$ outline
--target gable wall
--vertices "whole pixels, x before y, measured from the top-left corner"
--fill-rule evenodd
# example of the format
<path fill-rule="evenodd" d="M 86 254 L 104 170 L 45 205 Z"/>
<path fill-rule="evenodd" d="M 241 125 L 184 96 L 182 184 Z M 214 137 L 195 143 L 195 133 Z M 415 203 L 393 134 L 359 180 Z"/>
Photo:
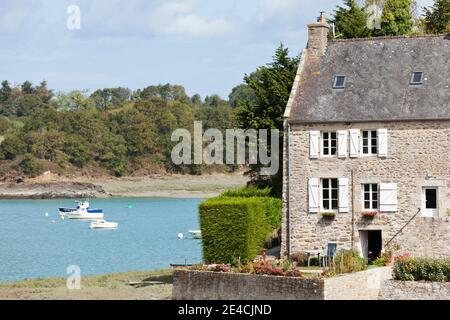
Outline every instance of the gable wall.
<path fill-rule="evenodd" d="M 422 205 L 422 186 L 439 186 L 440 198 L 439 219 L 418 217 L 397 239 L 404 249 L 417 256 L 450 256 L 450 221 L 447 211 L 450 205 L 450 121 L 435 121 L 419 122 L 378 123 L 332 124 L 293 124 L 291 136 L 290 222 L 287 221 L 287 157 L 285 153 L 284 202 L 283 243 L 282 253 L 287 253 L 289 236 L 291 253 L 325 248 L 328 242 L 337 242 L 342 249 L 352 247 L 352 233 L 354 247 L 359 248 L 360 239 L 358 230 L 382 230 L 384 244 L 403 227 Z M 323 158 L 310 161 L 309 152 L 309 135 L 311 130 L 340 130 L 352 128 L 371 129 L 388 128 L 388 156 L 385 160 L 375 157 L 351 159 Z M 320 214 L 308 214 L 308 178 L 345 178 L 350 179 L 349 194 L 349 213 L 339 213 L 334 221 L 324 221 Z M 372 221 L 361 217 L 362 200 L 361 183 L 398 183 L 398 201 L 399 211 L 395 213 L 381 213 Z M 426 179 L 427 173 L 432 175 L 432 179 Z M 352 171 L 354 182 L 352 195 Z M 354 214 L 354 221 L 352 224 L 352 210 Z"/>

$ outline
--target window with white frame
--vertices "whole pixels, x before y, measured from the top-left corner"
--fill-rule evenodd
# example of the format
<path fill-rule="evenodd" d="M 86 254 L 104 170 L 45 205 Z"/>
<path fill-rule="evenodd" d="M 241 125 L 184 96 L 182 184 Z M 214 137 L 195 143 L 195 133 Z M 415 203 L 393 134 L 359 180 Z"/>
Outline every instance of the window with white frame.
<path fill-rule="evenodd" d="M 364 184 L 363 187 L 363 206 L 364 210 L 373 210 L 371 211 L 379 210 L 379 188 L 378 184 Z"/>
<path fill-rule="evenodd" d="M 376 130 L 373 130 L 369 131 L 363 131 L 362 134 L 362 143 L 363 147 L 362 150 L 363 155 L 367 155 L 369 156 L 378 154 L 378 134 Z"/>
<path fill-rule="evenodd" d="M 338 179 L 323 179 L 321 180 L 322 190 L 322 210 L 325 211 L 338 211 L 339 209 L 339 184 Z"/>
<path fill-rule="evenodd" d="M 337 132 L 322 132 L 322 155 L 325 156 L 335 156 L 337 153 Z"/>

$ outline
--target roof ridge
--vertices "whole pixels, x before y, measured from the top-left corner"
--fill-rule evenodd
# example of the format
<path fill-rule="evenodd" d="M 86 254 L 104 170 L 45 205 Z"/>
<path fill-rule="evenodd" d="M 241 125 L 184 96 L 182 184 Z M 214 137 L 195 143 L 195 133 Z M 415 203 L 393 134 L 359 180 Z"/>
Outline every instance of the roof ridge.
<path fill-rule="evenodd" d="M 332 43 L 335 42 L 353 42 L 368 41 L 385 40 L 406 39 L 424 38 L 443 37 L 450 37 L 450 34 L 426 34 L 422 35 L 410 35 L 390 36 L 370 37 L 362 38 L 340 39 L 332 39 L 327 41 Z"/>

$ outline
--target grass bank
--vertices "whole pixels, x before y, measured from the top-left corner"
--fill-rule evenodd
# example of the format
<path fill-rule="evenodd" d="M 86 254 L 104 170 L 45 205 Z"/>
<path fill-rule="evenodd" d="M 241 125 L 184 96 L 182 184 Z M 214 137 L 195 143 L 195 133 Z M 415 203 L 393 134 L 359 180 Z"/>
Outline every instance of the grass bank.
<path fill-rule="evenodd" d="M 0 300 L 166 300 L 171 299 L 172 293 L 172 285 L 173 279 L 171 270 L 162 270 L 153 272 L 135 272 L 119 273 L 97 276 L 86 276 L 82 277 L 80 290 L 68 290 L 66 286 L 66 278 L 56 278 L 28 280 L 4 284 L 0 284 Z M 131 286 L 129 282 L 145 282 L 140 285 Z M 150 281 L 160 282 L 163 284 L 149 285 Z"/>

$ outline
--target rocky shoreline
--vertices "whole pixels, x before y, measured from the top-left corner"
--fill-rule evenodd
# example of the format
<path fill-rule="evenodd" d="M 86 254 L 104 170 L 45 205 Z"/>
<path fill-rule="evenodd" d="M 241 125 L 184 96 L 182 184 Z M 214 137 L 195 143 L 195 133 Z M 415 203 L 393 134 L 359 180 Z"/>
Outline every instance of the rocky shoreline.
<path fill-rule="evenodd" d="M 199 176 L 177 175 L 154 177 L 96 178 L 84 178 L 64 177 L 48 174 L 32 179 L 18 179 L 13 182 L 0 183 L 0 199 L 75 199 L 92 198 L 127 197 L 134 198 L 138 197 L 143 198 L 207 198 L 214 197 L 226 190 L 244 187 L 249 179 L 241 174 L 219 174 Z"/>
<path fill-rule="evenodd" d="M 14 183 L 0 184 L 0 199 L 71 199 L 94 198 L 106 198 L 111 197 L 111 194 L 107 193 L 102 186 L 96 185 L 91 183 L 71 182 L 54 182 L 50 183 L 38 183 L 34 184 Z"/>

